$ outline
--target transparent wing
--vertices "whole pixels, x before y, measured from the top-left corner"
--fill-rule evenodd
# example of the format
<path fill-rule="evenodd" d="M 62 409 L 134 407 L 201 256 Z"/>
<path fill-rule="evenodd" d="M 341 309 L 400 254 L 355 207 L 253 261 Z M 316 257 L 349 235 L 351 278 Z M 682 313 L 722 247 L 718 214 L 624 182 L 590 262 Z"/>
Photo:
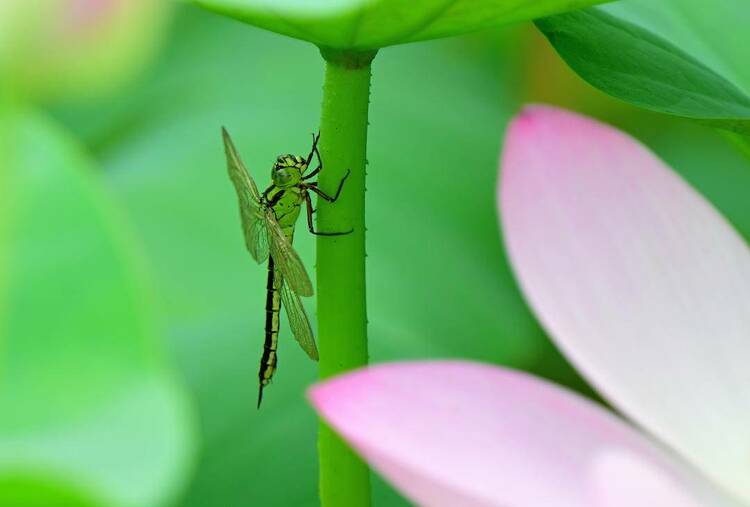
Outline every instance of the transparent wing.
<path fill-rule="evenodd" d="M 319 356 L 311 326 L 305 310 L 298 295 L 291 290 L 286 282 L 284 282 L 281 291 L 281 297 L 283 306 L 286 312 L 290 327 L 296 340 L 311 359 L 317 361 Z"/>
<path fill-rule="evenodd" d="M 275 266 L 281 271 L 285 281 L 296 294 L 305 297 L 313 296 L 313 289 L 312 284 L 304 266 L 299 256 L 283 232 L 274 215 L 272 209 L 267 209 L 265 222 L 267 223 L 268 241 L 270 248 L 270 254 L 274 261 Z"/>
<path fill-rule="evenodd" d="M 249 175 L 240 157 L 228 132 L 222 128 L 223 137 L 227 161 L 228 172 L 237 194 L 239 203 L 241 220 L 246 246 L 253 258 L 259 263 L 265 262 L 269 254 L 268 235 L 266 231 L 266 215 L 260 194 L 253 180 Z"/>

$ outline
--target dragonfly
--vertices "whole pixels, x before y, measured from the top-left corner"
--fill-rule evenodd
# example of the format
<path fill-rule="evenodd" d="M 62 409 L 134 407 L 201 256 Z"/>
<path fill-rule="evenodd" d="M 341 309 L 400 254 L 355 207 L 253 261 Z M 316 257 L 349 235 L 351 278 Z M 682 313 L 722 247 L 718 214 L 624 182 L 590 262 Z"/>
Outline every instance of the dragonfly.
<path fill-rule="evenodd" d="M 238 197 L 241 224 L 246 247 L 253 259 L 259 264 L 268 261 L 265 331 L 265 338 L 259 370 L 259 388 L 257 406 L 261 405 L 264 389 L 270 382 L 277 368 L 277 354 L 281 307 L 284 307 L 293 336 L 302 348 L 311 359 L 317 361 L 319 356 L 309 319 L 300 298 L 313 296 L 313 286 L 302 261 L 292 245 L 296 225 L 303 202 L 306 206 L 308 231 L 312 234 L 322 236 L 339 236 L 353 232 L 323 232 L 315 230 L 313 223 L 313 209 L 310 192 L 333 204 L 338 198 L 349 172 L 340 181 L 336 193 L 332 196 L 319 189 L 317 181 L 309 181 L 324 169 L 318 148 L 319 134 L 313 134 L 312 147 L 307 157 L 288 154 L 278 156 L 272 167 L 270 186 L 261 194 L 246 168 L 227 130 L 222 127 L 222 132 L 229 176 Z M 305 175 L 315 155 L 318 166 Z"/>

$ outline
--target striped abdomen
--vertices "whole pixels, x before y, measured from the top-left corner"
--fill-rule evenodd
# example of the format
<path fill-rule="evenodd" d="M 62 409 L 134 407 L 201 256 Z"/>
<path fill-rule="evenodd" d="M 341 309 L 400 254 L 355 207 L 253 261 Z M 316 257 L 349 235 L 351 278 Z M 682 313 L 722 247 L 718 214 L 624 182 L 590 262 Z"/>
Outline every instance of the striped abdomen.
<path fill-rule="evenodd" d="M 269 383 L 275 371 L 277 364 L 277 350 L 279 330 L 281 301 L 280 300 L 280 292 L 282 281 L 282 276 L 274 266 L 273 258 L 269 256 L 268 265 L 266 312 L 265 335 L 263 354 L 260 362 L 259 377 L 260 386 L 259 388 L 258 407 L 261 404 L 263 387 Z"/>

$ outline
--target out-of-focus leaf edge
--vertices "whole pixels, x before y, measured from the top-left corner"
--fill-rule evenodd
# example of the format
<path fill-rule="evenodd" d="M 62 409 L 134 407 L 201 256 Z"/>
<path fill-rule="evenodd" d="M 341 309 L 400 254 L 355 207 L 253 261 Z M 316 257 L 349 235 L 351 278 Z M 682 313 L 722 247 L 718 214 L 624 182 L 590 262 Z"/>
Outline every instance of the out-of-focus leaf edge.
<path fill-rule="evenodd" d="M 99 209 L 101 219 L 108 224 L 112 241 L 118 246 L 121 256 L 120 261 L 128 263 L 134 284 L 145 297 L 136 302 L 147 320 L 158 323 L 159 319 L 151 311 L 157 297 L 143 254 L 138 245 L 136 234 L 102 183 L 87 176 L 95 174 L 92 160 L 75 139 L 52 119 L 38 111 L 14 104 L 6 104 L 0 115 L 0 155 L 6 152 L 12 153 L 14 147 L 5 143 L 13 142 L 13 128 L 25 122 L 30 122 L 43 129 L 47 135 L 55 135 L 69 144 L 70 156 L 81 163 L 83 171 L 76 176 L 90 180 L 84 186 L 86 197 L 94 201 Z M 49 467 L 20 463 L 17 467 L 0 466 L 0 505 L 29 506 L 47 505 L 45 498 L 53 499 L 61 507 L 82 507 L 110 505 L 112 499 L 96 485 L 88 481 L 66 476 L 66 472 L 54 466 Z M 173 472 L 174 482 L 165 486 L 158 505 L 171 505 L 180 497 L 189 477 L 197 465 L 197 448 L 195 438 L 197 431 L 197 421 L 192 402 L 173 368 L 164 361 L 164 352 L 158 344 L 151 341 L 155 337 L 144 329 L 147 345 L 143 348 L 154 353 L 157 363 L 148 368 L 148 382 L 155 382 L 171 402 L 176 424 L 173 428 L 183 446 L 177 454 L 177 465 Z M 0 167 L 0 188 L 7 190 L 9 195 L 0 200 L 0 331 L 3 325 L 3 306 L 8 296 L 11 274 L 7 257 L 13 254 L 8 248 L 10 237 L 14 230 L 15 202 L 13 188 L 14 180 L 12 172 Z M 3 342 L 0 334 L 0 359 L 2 358 Z M 0 372 L 3 366 L 0 360 Z"/>
<path fill-rule="evenodd" d="M 732 83 L 663 38 L 639 26 L 607 13 L 598 8 L 589 8 L 584 10 L 537 19 L 535 24 L 567 64 L 585 81 L 605 93 L 639 107 L 692 120 L 702 124 L 744 135 L 750 135 L 750 99 Z M 675 102 L 671 105 L 653 94 L 644 93 L 639 97 L 626 95 L 634 89 L 625 90 L 621 75 L 615 76 L 617 57 L 625 54 L 638 45 L 652 50 L 650 54 L 661 57 L 649 67 L 664 69 L 663 76 L 642 76 L 643 88 L 654 91 L 661 87 L 667 88 L 674 83 L 666 79 L 669 73 L 683 72 L 697 83 L 710 79 L 712 88 L 723 92 L 725 96 L 705 97 L 710 100 L 732 102 L 744 114 L 733 116 L 717 111 L 713 115 L 705 111 L 691 111 L 679 105 L 679 92 L 690 93 L 671 86 L 675 93 Z M 624 34 L 630 43 L 619 48 L 612 46 L 613 41 Z M 645 67 L 647 62 L 630 61 L 628 66 L 637 67 L 640 62 Z M 596 65 L 606 60 L 608 67 Z M 681 62 L 680 68 L 675 68 L 674 62 Z"/>
<path fill-rule="evenodd" d="M 451 25 L 444 22 L 453 10 L 459 11 L 476 7 L 456 7 L 457 2 L 448 1 L 424 11 L 424 15 L 418 22 L 396 29 L 384 29 L 380 36 L 368 35 L 363 37 L 360 28 L 366 15 L 383 8 L 372 2 L 363 6 L 329 10 L 321 15 L 295 16 L 286 11 L 269 7 L 253 6 L 244 7 L 235 2 L 226 4 L 210 0 L 182 0 L 218 14 L 279 34 L 309 42 L 327 50 L 361 52 L 370 52 L 391 46 L 457 36 L 494 27 L 531 20 L 539 16 L 546 16 L 613 0 L 567 0 L 550 7 L 547 2 L 522 6 L 499 14 L 490 12 L 485 18 L 461 24 Z"/>

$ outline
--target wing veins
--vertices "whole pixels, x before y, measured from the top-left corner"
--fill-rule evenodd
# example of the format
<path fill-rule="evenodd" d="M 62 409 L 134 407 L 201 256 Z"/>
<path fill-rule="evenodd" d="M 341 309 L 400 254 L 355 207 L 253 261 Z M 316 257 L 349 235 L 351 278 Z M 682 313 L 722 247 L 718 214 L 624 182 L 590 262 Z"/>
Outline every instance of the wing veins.
<path fill-rule="evenodd" d="M 270 246 L 270 253 L 274 260 L 275 265 L 281 271 L 285 281 L 295 293 L 301 296 L 306 297 L 312 296 L 314 292 L 312 284 L 303 263 L 276 219 L 273 210 L 269 208 L 265 211 L 268 236 L 268 242 Z"/>
<path fill-rule="evenodd" d="M 317 361 L 319 357 L 317 348 L 311 326 L 307 315 L 303 305 L 298 295 L 292 291 L 286 283 L 282 282 L 281 296 L 283 305 L 294 337 L 301 347 L 311 359 Z"/>

